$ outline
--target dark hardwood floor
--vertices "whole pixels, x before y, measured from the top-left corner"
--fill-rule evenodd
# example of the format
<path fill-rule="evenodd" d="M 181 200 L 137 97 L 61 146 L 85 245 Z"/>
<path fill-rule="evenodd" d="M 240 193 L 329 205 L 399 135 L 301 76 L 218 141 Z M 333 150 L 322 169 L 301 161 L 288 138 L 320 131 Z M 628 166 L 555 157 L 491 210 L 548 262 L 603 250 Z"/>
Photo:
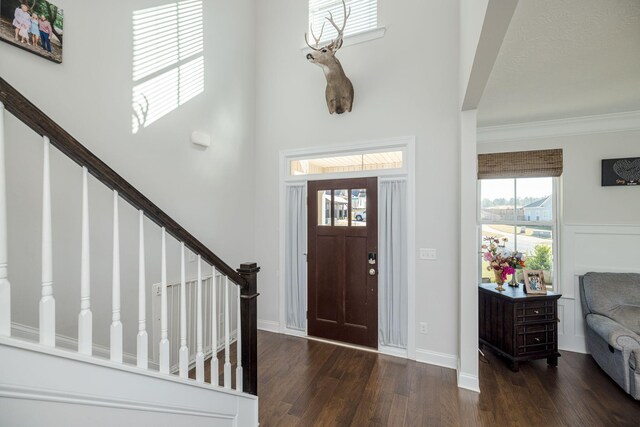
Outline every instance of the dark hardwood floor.
<path fill-rule="evenodd" d="M 260 413 L 260 427 L 281 426 L 553 426 L 639 426 L 640 403 L 627 395 L 604 374 L 589 355 L 563 352 L 556 369 L 547 367 L 545 360 L 523 363 L 518 374 L 510 371 L 504 361 L 487 351 L 487 363 L 480 362 L 481 394 L 458 389 L 454 370 L 303 339 L 260 331 L 258 344 Z"/>
<path fill-rule="evenodd" d="M 563 351 L 558 368 L 548 368 L 544 361 L 524 363 L 518 373 L 511 372 L 503 362 L 492 354 L 487 354 L 489 364 L 480 363 L 482 394 L 457 389 L 455 371 L 448 369 L 302 339 L 261 332 L 259 336 L 259 385 L 261 426 L 365 426 L 372 425 L 443 426 L 516 426 L 610 426 L 637 425 L 640 418 L 640 403 L 630 398 L 600 370 L 590 356 Z"/>

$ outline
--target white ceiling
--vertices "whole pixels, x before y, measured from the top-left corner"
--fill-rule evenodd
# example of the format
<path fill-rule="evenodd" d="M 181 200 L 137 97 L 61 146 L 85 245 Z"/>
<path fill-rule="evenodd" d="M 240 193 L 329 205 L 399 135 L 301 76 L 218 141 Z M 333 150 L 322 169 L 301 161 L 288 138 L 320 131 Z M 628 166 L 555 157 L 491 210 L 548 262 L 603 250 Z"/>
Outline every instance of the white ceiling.
<path fill-rule="evenodd" d="M 479 106 L 478 126 L 487 126 L 640 110 L 640 0 L 520 0 Z"/>

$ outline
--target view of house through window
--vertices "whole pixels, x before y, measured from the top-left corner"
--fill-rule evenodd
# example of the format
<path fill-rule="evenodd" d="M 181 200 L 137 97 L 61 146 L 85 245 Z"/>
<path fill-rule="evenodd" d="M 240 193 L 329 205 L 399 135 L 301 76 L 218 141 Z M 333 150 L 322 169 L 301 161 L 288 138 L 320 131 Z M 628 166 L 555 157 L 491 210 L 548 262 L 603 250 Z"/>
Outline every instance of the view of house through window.
<path fill-rule="evenodd" d="M 362 154 L 326 157 L 312 159 L 290 160 L 290 175 L 330 174 L 331 173 L 356 172 L 387 169 L 398 169 L 403 167 L 403 151 L 385 152 Z"/>
<path fill-rule="evenodd" d="M 366 227 L 366 216 L 367 200 L 366 189 L 345 189 L 343 190 L 328 190 L 318 191 L 317 195 L 318 199 L 318 225 L 327 226 L 346 227 L 350 226 L 355 227 Z"/>
<path fill-rule="evenodd" d="M 492 236 L 500 238 L 507 237 L 506 248 L 527 254 L 526 268 L 530 270 L 543 270 L 545 281 L 549 289 L 553 289 L 554 275 L 554 246 L 556 213 L 554 203 L 554 187 L 553 178 L 488 179 L 480 181 L 481 191 L 479 212 L 483 238 Z M 493 274 L 487 270 L 488 262 L 482 261 L 482 275 L 483 281 L 493 280 Z M 516 275 L 517 280 L 522 281 L 522 273 L 519 269 Z"/>
<path fill-rule="evenodd" d="M 134 86 L 132 92 L 132 133 L 137 133 L 141 128 L 146 127 L 158 120 L 204 91 L 204 44 L 203 21 L 203 0 L 183 0 L 133 12 L 133 78 Z"/>
<path fill-rule="evenodd" d="M 337 30 L 326 21 L 326 17 L 328 17 L 330 12 L 332 13 L 337 25 L 342 26 L 344 16 L 344 11 L 342 0 L 309 0 L 309 28 L 312 29 L 316 36 L 320 37 L 320 33 L 324 23 L 324 31 L 322 34 L 321 42 L 325 42 L 334 39 L 337 35 Z M 346 7 L 352 9 L 345 29 L 344 36 L 352 35 L 377 28 L 377 0 L 346 0 Z M 310 36 L 310 41 L 314 40 Z"/>

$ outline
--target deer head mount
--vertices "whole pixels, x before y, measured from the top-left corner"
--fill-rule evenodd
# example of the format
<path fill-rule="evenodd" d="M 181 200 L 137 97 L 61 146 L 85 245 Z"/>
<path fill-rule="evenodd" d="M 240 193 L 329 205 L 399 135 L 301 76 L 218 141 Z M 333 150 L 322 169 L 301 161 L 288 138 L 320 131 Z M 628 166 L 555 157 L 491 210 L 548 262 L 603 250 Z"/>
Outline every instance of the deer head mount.
<path fill-rule="evenodd" d="M 336 25 L 331 11 L 326 19 L 338 32 L 337 37 L 328 44 L 321 48 L 320 43 L 324 29 L 326 23 L 323 23 L 319 38 L 315 36 L 312 22 L 311 29 L 311 33 L 315 41 L 315 46 L 311 45 L 308 40 L 308 36 L 305 32 L 305 41 L 312 51 L 305 57 L 312 63 L 321 67 L 325 75 L 327 83 L 325 94 L 327 104 L 330 114 L 341 114 L 346 111 L 351 112 L 353 103 L 354 93 L 353 85 L 345 74 L 341 64 L 334 54 L 342 47 L 344 31 L 346 24 L 351 12 L 350 7 L 348 11 L 344 0 L 342 0 L 344 11 L 344 21 L 341 28 Z"/>

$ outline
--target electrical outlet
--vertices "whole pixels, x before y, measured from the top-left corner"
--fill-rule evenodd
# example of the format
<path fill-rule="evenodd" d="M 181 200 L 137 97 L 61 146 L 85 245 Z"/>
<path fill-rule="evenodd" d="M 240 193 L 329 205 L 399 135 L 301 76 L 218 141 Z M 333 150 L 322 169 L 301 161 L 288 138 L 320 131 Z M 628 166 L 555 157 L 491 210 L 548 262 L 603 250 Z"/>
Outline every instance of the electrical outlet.
<path fill-rule="evenodd" d="M 432 248 L 420 248 L 420 254 L 419 252 L 420 259 L 425 260 L 436 260 L 437 258 L 437 250 Z"/>
<path fill-rule="evenodd" d="M 428 334 L 428 324 L 425 322 L 420 322 L 419 327 L 419 332 L 422 334 Z"/>

